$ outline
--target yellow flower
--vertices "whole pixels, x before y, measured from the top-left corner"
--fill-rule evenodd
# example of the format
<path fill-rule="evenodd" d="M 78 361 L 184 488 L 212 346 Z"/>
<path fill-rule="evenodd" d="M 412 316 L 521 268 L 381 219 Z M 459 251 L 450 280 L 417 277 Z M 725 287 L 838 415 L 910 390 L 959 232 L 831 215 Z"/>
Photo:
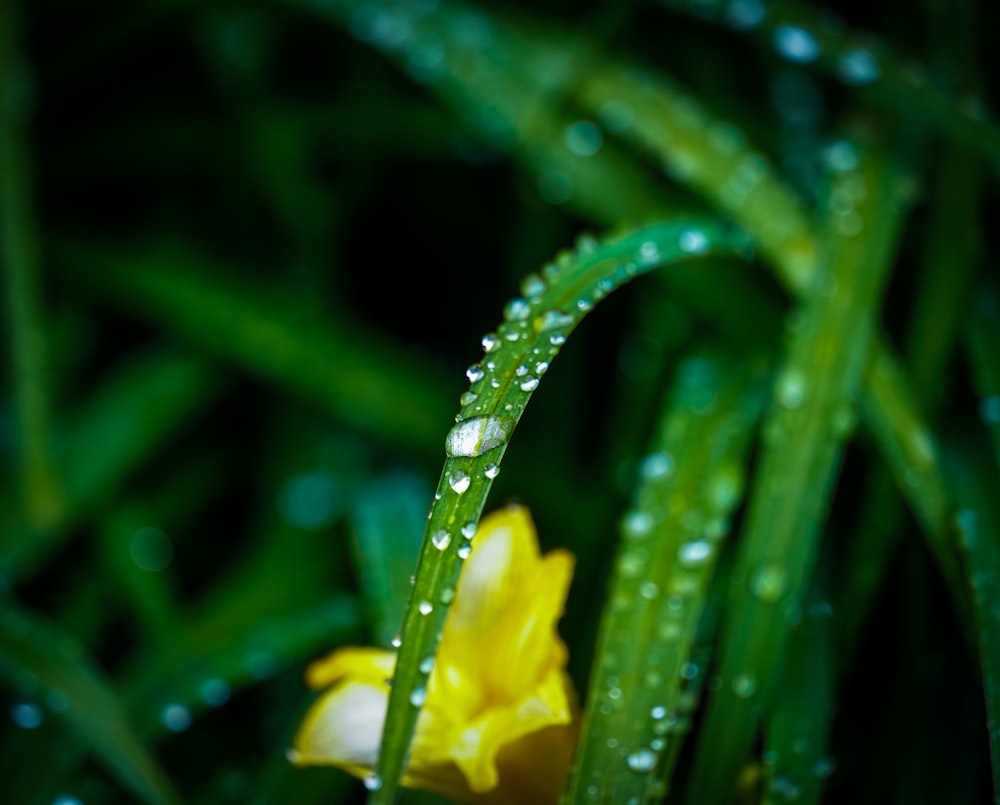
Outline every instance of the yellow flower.
<path fill-rule="evenodd" d="M 573 572 L 573 556 L 562 550 L 541 557 L 533 525 L 526 509 L 510 506 L 483 519 L 462 572 L 428 683 L 425 702 L 418 721 L 403 786 L 428 789 L 462 802 L 529 805 L 555 803 L 561 791 L 576 739 L 576 698 L 565 668 L 568 653 L 556 630 Z M 375 768 L 396 654 L 374 648 L 344 648 L 309 666 L 306 681 L 316 689 L 332 686 L 311 708 L 300 727 L 291 756 L 296 765 L 332 764 L 364 779 Z"/>

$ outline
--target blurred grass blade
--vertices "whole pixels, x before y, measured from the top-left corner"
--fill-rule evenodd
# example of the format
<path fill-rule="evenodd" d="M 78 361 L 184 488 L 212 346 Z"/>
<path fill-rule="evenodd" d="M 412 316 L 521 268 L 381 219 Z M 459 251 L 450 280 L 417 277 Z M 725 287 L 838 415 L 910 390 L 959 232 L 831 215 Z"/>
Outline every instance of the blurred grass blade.
<path fill-rule="evenodd" d="M 957 510 L 955 522 L 968 592 L 972 605 L 988 719 L 988 730 L 993 777 L 994 799 L 1000 797 L 1000 509 L 997 505 L 996 491 L 1000 486 L 1000 467 L 991 464 L 990 459 L 982 449 L 951 443 L 945 457 Z"/>
<path fill-rule="evenodd" d="M 780 695 L 775 702 L 775 708 L 765 726 L 765 751 L 763 756 L 764 786 L 763 804 L 772 805 L 793 801 L 802 805 L 814 805 L 820 801 L 824 781 L 833 772 L 833 761 L 827 756 L 835 669 L 832 665 L 830 607 L 827 602 L 819 600 L 810 603 L 803 619 L 791 629 Z"/>
<path fill-rule="evenodd" d="M 3 602 L 5 611 L 0 619 L 0 674 L 7 678 L 9 684 L 26 695 L 39 695 L 48 701 L 53 711 L 75 728 L 81 739 L 119 781 L 140 800 L 151 805 L 167 805 L 181 802 L 163 774 L 136 736 L 126 719 L 121 704 L 94 665 L 70 636 L 24 612 L 15 608 L 12 601 Z M 25 689 L 25 680 L 30 681 L 31 689 Z"/>
<path fill-rule="evenodd" d="M 67 427 L 63 460 L 67 503 L 60 520 L 42 539 L 33 539 L 14 523 L 0 531 L 0 550 L 16 575 L 30 572 L 72 527 L 104 505 L 127 474 L 142 464 L 184 422 L 214 397 L 220 385 L 206 364 L 179 354 L 163 351 L 142 354 L 121 366 L 97 391 L 93 397 L 81 403 L 81 410 Z"/>
<path fill-rule="evenodd" d="M 798 3 L 788 1 L 738 4 L 712 4 L 688 0 L 661 0 L 665 5 L 694 12 L 698 17 L 724 23 L 738 30 L 751 30 L 781 56 L 792 62 L 813 64 L 833 75 L 879 107 L 892 109 L 910 122 L 918 122 L 988 160 L 995 171 L 1000 171 L 1000 127 L 992 122 L 982 99 L 970 93 L 949 92 L 932 84 L 931 77 L 919 67 L 903 59 L 872 35 L 848 31 L 820 16 L 821 12 Z"/>
<path fill-rule="evenodd" d="M 99 292 L 131 313 L 141 312 L 207 349 L 320 404 L 344 422 L 391 440 L 402 448 L 426 450 L 438 445 L 444 425 L 437 414 L 450 406 L 449 384 L 432 365 L 353 323 L 344 322 L 341 315 L 323 317 L 311 306 L 273 289 L 235 280 L 235 274 L 194 254 L 168 248 L 131 255 L 110 249 L 77 246 L 60 250 L 60 259 L 89 292 Z"/>
<path fill-rule="evenodd" d="M 59 518 L 62 505 L 52 454 L 45 325 L 42 309 L 37 223 L 35 217 L 28 135 L 26 124 L 29 101 L 28 81 L 18 55 L 20 27 L 17 23 L 17 3 L 8 0 L 0 4 L 0 269 L 3 273 L 7 313 L 7 331 L 19 430 L 20 491 L 25 519 L 31 528 L 43 532 Z"/>
<path fill-rule="evenodd" d="M 372 613 L 372 629 L 376 644 L 389 648 L 393 638 L 399 634 L 402 614 L 410 597 L 409 579 L 419 554 L 421 539 L 426 521 L 426 507 L 430 492 L 422 479 L 412 474 L 398 471 L 378 478 L 362 489 L 357 496 L 350 517 L 354 539 L 355 566 L 360 574 L 360 584 L 364 594 L 366 611 Z"/>
<path fill-rule="evenodd" d="M 391 691 L 378 766 L 377 787 L 371 795 L 373 803 L 393 803 L 419 709 L 411 704 L 411 692 L 426 684 L 427 672 L 421 669 L 423 659 L 434 653 L 467 548 L 467 539 L 475 530 L 510 437 L 531 396 L 569 334 L 595 304 L 624 283 L 659 266 L 695 257 L 739 253 L 748 246 L 744 234 L 709 219 L 683 219 L 639 229 L 600 243 L 589 235 L 581 238 L 574 253 L 564 252 L 539 275 L 529 275 L 521 285 L 524 296 L 512 300 L 505 308 L 504 323 L 483 338 L 484 359 L 467 370 L 471 388 L 462 398 L 462 409 L 446 441 L 446 458 L 422 545 L 416 581 L 404 621 L 401 646 Z"/>
<path fill-rule="evenodd" d="M 563 802 L 589 801 L 615 803 L 647 801 L 665 794 L 670 778 L 659 773 L 667 745 L 681 742 L 698 699 L 686 689 L 706 672 L 692 660 L 692 646 L 732 513 L 741 501 L 750 436 L 763 401 L 762 386 L 751 373 L 738 371 L 726 360 L 692 358 L 681 365 L 675 389 L 663 411 L 648 455 L 640 464 L 640 480 L 633 509 L 623 518 L 620 544 L 606 604 L 585 709 L 580 743 Z"/>
<path fill-rule="evenodd" d="M 973 313 L 967 325 L 966 339 L 971 359 L 976 388 L 979 398 L 979 416 L 990 432 L 996 463 L 1000 467 L 1000 302 L 994 289 L 983 285 L 977 290 Z"/>
<path fill-rule="evenodd" d="M 215 618 L 207 625 L 196 616 L 175 631 L 176 643 L 156 646 L 152 651 L 137 655 L 135 664 L 137 672 L 128 676 L 123 685 L 123 695 L 139 734 L 156 739 L 168 731 L 176 731 L 177 722 L 184 727 L 200 712 L 224 704 L 232 694 L 295 665 L 332 644 L 339 644 L 360 638 L 360 608 L 355 598 L 339 594 L 323 603 L 291 614 L 253 622 L 237 630 Z"/>
<path fill-rule="evenodd" d="M 750 502 L 735 573 L 744 582 L 733 585 L 720 643 L 721 689 L 711 698 L 685 802 L 692 804 L 729 801 L 737 775 L 751 748 L 759 722 L 773 704 L 788 642 L 788 621 L 799 617 L 818 551 L 819 540 L 839 468 L 847 428 L 853 418 L 864 366 L 880 310 L 881 290 L 892 264 L 901 223 L 899 168 L 880 155 L 863 154 L 856 169 L 834 176 L 829 194 L 825 273 L 799 311 L 784 364 L 775 383 L 773 406 L 767 417 L 761 461 Z"/>

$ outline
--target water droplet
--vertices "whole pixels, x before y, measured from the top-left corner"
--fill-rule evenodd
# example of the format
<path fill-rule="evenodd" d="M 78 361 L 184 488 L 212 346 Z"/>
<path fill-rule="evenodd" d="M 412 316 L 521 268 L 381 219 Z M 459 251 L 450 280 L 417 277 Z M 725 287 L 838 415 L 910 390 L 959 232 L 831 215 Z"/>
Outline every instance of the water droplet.
<path fill-rule="evenodd" d="M 639 593 L 641 597 L 647 600 L 653 600 L 658 596 L 660 591 L 658 585 L 650 581 L 648 581 L 641 584 L 639 588 Z"/>
<path fill-rule="evenodd" d="M 786 575 L 784 570 L 780 565 L 769 564 L 763 566 L 753 577 L 750 587 L 753 594 L 761 602 L 770 604 L 778 602 L 785 593 L 786 585 Z"/>
<path fill-rule="evenodd" d="M 435 663 L 435 659 L 434 655 L 427 655 L 421 662 L 419 666 L 420 671 L 425 674 L 429 674 L 433 670 Z"/>
<path fill-rule="evenodd" d="M 975 548 L 977 540 L 978 522 L 978 517 L 975 511 L 967 507 L 959 510 L 955 515 L 955 522 L 960 534 L 961 542 L 966 551 L 970 551 Z"/>
<path fill-rule="evenodd" d="M 654 720 L 660 720 L 664 719 L 667 715 L 667 707 L 660 705 L 652 707 L 650 714 Z"/>
<path fill-rule="evenodd" d="M 67 794 L 60 794 L 53 799 L 51 805 L 83 805 L 83 800 L 73 795 Z"/>
<path fill-rule="evenodd" d="M 522 377 L 528 373 L 528 368 L 525 364 L 520 364 L 515 370 L 515 376 Z"/>
<path fill-rule="evenodd" d="M 679 238 L 679 245 L 682 251 L 688 254 L 699 254 L 703 253 L 708 249 L 709 243 L 707 236 L 702 231 L 695 229 L 691 229 L 683 231 Z"/>
<path fill-rule="evenodd" d="M 417 609 L 421 615 L 429 615 L 433 610 L 433 606 L 431 602 L 424 600 L 419 602 Z"/>
<path fill-rule="evenodd" d="M 735 676 L 732 681 L 732 689 L 734 694 L 741 698 L 750 698 L 755 694 L 757 689 L 756 680 L 752 672 L 744 672 Z"/>
<path fill-rule="evenodd" d="M 485 353 L 490 353 L 499 349 L 501 345 L 498 336 L 494 333 L 487 333 L 482 338 L 482 347 Z"/>
<path fill-rule="evenodd" d="M 451 489 L 458 494 L 462 494 L 467 491 L 471 484 L 471 479 L 468 473 L 462 470 L 455 470 L 448 475 L 448 483 Z"/>
<path fill-rule="evenodd" d="M 592 309 L 593 303 L 588 298 L 582 298 L 576 301 L 576 305 L 579 311 L 586 313 Z"/>
<path fill-rule="evenodd" d="M 567 127 L 565 134 L 565 143 L 568 150 L 574 155 L 580 157 L 588 157 L 597 153 L 601 146 L 603 138 L 600 129 L 593 123 L 589 121 L 578 121 Z"/>
<path fill-rule="evenodd" d="M 496 478 L 498 475 L 500 470 L 499 465 L 494 463 L 491 463 L 486 465 L 484 469 L 484 473 L 485 477 L 491 480 Z"/>
<path fill-rule="evenodd" d="M 507 321 L 522 321 L 528 317 L 531 309 L 530 304 L 526 299 L 520 298 L 515 298 L 506 305 L 504 312 L 504 316 Z"/>
<path fill-rule="evenodd" d="M 164 726 L 168 731 L 175 732 L 183 732 L 191 725 L 192 717 L 188 708 L 181 704 L 175 703 L 165 705 L 161 712 L 161 720 Z"/>
<path fill-rule="evenodd" d="M 801 374 L 794 370 L 785 370 L 779 378 L 775 388 L 775 395 L 778 402 L 783 406 L 790 409 L 798 408 L 803 401 L 805 394 L 805 381 Z"/>
<path fill-rule="evenodd" d="M 381 777 L 374 773 L 369 773 L 363 777 L 363 783 L 366 789 L 370 791 L 376 791 L 380 789 L 382 785 Z"/>
<path fill-rule="evenodd" d="M 229 701 L 231 694 L 230 686 L 224 680 L 217 678 L 210 678 L 204 680 L 199 687 L 200 696 L 207 706 L 212 707 L 218 707 Z"/>
<path fill-rule="evenodd" d="M 470 540 L 474 537 L 477 532 L 478 526 L 475 521 L 469 521 L 461 527 L 461 534 L 465 539 Z"/>
<path fill-rule="evenodd" d="M 451 535 L 446 529 L 438 529 L 432 533 L 430 539 L 432 544 L 437 550 L 442 551 L 446 550 L 451 541 Z"/>
<path fill-rule="evenodd" d="M 522 280 L 521 287 L 522 294 L 529 300 L 535 300 L 545 292 L 546 288 L 545 282 L 536 274 L 530 274 Z"/>
<path fill-rule="evenodd" d="M 712 547 L 707 541 L 702 540 L 685 543 L 681 546 L 678 553 L 678 557 L 681 564 L 686 567 L 691 568 L 697 567 L 705 563 L 710 557 L 712 553 Z"/>
<path fill-rule="evenodd" d="M 543 375 L 547 371 L 549 367 L 549 362 L 541 361 L 535 364 L 535 373 L 538 375 Z"/>
<path fill-rule="evenodd" d="M 471 554 L 471 546 L 467 543 L 460 546 L 457 551 L 457 554 L 460 559 L 467 559 Z"/>
<path fill-rule="evenodd" d="M 533 324 L 534 328 L 538 333 L 570 326 L 574 321 L 574 317 L 556 310 L 549 310 L 535 317 Z"/>
<path fill-rule="evenodd" d="M 642 461 L 639 468 L 639 473 L 642 479 L 647 480 L 651 480 L 664 477 L 668 475 L 672 472 L 674 464 L 673 457 L 668 453 L 664 452 L 659 452 L 646 456 Z"/>
<path fill-rule="evenodd" d="M 44 714 L 42 709 L 37 703 L 25 700 L 21 700 L 13 703 L 10 708 L 10 717 L 14 724 L 22 729 L 29 730 L 33 730 L 39 728 L 42 724 L 44 720 Z"/>
<path fill-rule="evenodd" d="M 813 34 L 801 27 L 785 24 L 775 28 L 773 36 L 773 44 L 778 53 L 789 61 L 800 63 L 807 63 L 815 61 L 820 56 L 820 46 Z"/>
<path fill-rule="evenodd" d="M 640 538 L 649 534 L 653 526 L 653 520 L 650 514 L 638 510 L 634 510 L 626 515 L 622 525 L 625 536 L 631 538 Z"/>
<path fill-rule="evenodd" d="M 820 757 L 812 764 L 811 771 L 814 777 L 821 780 L 826 779 L 832 774 L 835 768 L 835 761 L 829 757 Z"/>
<path fill-rule="evenodd" d="M 467 367 L 466 374 L 470 383 L 475 383 L 481 381 L 485 375 L 483 368 L 478 363 Z"/>
<path fill-rule="evenodd" d="M 439 600 L 441 604 L 447 606 L 453 601 L 455 593 L 452 588 L 446 588 L 442 590 Z M 461 549 L 459 549 L 459 553 L 461 554 Z"/>
<path fill-rule="evenodd" d="M 643 773 L 651 771 L 657 766 L 657 756 L 651 749 L 643 748 L 628 755 L 626 762 L 628 767 L 631 771 Z"/>
<path fill-rule="evenodd" d="M 463 407 L 470 405 L 475 402 L 478 398 L 478 394 L 474 392 L 470 391 L 466 391 L 461 395 L 460 399 L 460 403 Z"/>
<path fill-rule="evenodd" d="M 144 570 L 151 572 L 162 571 L 170 565 L 173 557 L 173 549 L 171 541 L 168 535 L 160 529 L 147 527 L 137 530 L 133 535 L 130 542 L 130 555 L 137 566 Z"/>
<path fill-rule="evenodd" d="M 845 50 L 838 61 L 837 69 L 839 77 L 847 84 L 853 86 L 861 86 L 875 81 L 880 76 L 880 67 L 874 56 L 869 50 L 859 48 Z"/>
<path fill-rule="evenodd" d="M 397 649 L 401 647 L 402 643 L 402 638 L 398 635 L 394 635 L 390 641 L 392 647 Z"/>
<path fill-rule="evenodd" d="M 549 340 L 551 345 L 557 347 L 563 345 L 566 341 L 565 335 L 559 334 L 552 334 Z"/>
<path fill-rule="evenodd" d="M 529 376 L 522 380 L 519 385 L 521 390 L 525 392 L 531 392 L 537 388 L 539 384 L 539 379 Z"/>
<path fill-rule="evenodd" d="M 687 662 L 682 665 L 680 673 L 683 679 L 690 681 L 697 678 L 699 671 L 699 666 L 695 663 Z"/>
<path fill-rule="evenodd" d="M 800 787 L 787 777 L 779 776 L 771 780 L 769 786 L 772 793 L 783 799 L 790 801 L 798 799 L 801 795 L 801 791 Z"/>

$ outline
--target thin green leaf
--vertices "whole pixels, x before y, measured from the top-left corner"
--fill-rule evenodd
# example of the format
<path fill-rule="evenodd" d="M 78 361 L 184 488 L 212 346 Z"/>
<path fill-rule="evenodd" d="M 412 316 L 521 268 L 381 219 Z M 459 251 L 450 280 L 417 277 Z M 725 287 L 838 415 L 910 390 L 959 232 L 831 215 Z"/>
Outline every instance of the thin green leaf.
<path fill-rule="evenodd" d="M 471 387 L 462 399 L 463 407 L 446 441 L 446 460 L 428 522 L 414 588 L 404 621 L 402 644 L 391 691 L 378 767 L 377 786 L 371 797 L 374 803 L 393 802 L 419 709 L 411 703 L 412 692 L 426 684 L 427 673 L 421 669 L 422 660 L 436 648 L 464 556 L 468 555 L 467 539 L 474 531 L 509 439 L 533 391 L 572 330 L 595 304 L 622 284 L 654 268 L 698 255 L 738 252 L 747 245 L 741 232 L 729 230 L 712 219 L 687 219 L 647 227 L 601 243 L 589 237 L 582 238 L 574 253 L 564 252 L 539 275 L 527 276 L 522 286 L 524 296 L 508 303 L 501 327 L 483 338 L 484 360 L 468 369 Z"/>
<path fill-rule="evenodd" d="M 603 617 L 581 732 L 582 737 L 563 801 L 623 802 L 662 797 L 669 783 L 669 774 L 660 774 L 669 745 L 680 743 L 698 700 L 689 689 L 706 670 L 692 661 L 692 648 L 721 546 L 727 536 L 731 514 L 741 501 L 750 436 L 763 401 L 761 384 L 724 361 L 691 358 L 681 366 L 675 390 L 663 411 L 648 455 L 640 464 L 640 481 L 633 509 L 622 519 L 622 537 Z"/>
<path fill-rule="evenodd" d="M 23 91 L 24 67 L 17 52 L 20 33 L 15 2 L 5 2 L 0 5 L 0 268 L 4 273 L 8 332 L 20 441 L 19 448 L 22 506 L 26 520 L 33 529 L 44 532 L 59 518 L 63 504 L 53 460 L 44 316 L 42 310 L 38 228 L 35 218 L 27 121 L 29 106 L 27 93 Z"/>
<path fill-rule="evenodd" d="M 762 718 L 773 704 L 788 640 L 788 619 L 799 617 L 817 553 L 822 526 L 840 465 L 846 428 L 852 422 L 863 370 L 876 326 L 882 287 L 892 262 L 901 221 L 899 170 L 876 156 L 864 157 L 858 169 L 835 176 L 829 198 L 854 200 L 846 214 L 856 216 L 862 227 L 845 226 L 844 211 L 831 205 L 825 253 L 827 262 L 825 275 L 799 311 L 784 364 L 774 386 L 774 404 L 765 424 L 763 452 L 740 545 L 738 562 L 720 645 L 721 689 L 711 698 L 686 799 L 688 803 L 727 802 Z M 863 199 L 850 188 L 865 187 Z"/>
<path fill-rule="evenodd" d="M 168 805 L 181 802 L 160 769 L 149 755 L 129 724 L 119 701 L 96 667 L 72 638 L 55 627 L 18 608 L 8 599 L 4 604 L 4 617 L 0 618 L 0 673 L 14 687 L 29 695 L 38 694 L 46 698 L 54 712 L 79 732 L 80 739 L 124 786 L 142 801 L 154 805 Z M 31 683 L 29 689 L 25 689 L 26 679 Z"/>
<path fill-rule="evenodd" d="M 325 317 L 293 297 L 235 279 L 237 274 L 195 255 L 168 248 L 132 256 L 114 250 L 77 246 L 59 251 L 63 261 L 89 291 L 98 291 L 132 313 L 141 312 L 215 353 L 323 405 L 344 422 L 391 440 L 400 447 L 426 449 L 439 442 L 442 425 L 436 414 L 450 405 L 449 385 L 432 365 L 352 323 L 349 327 L 342 314 Z"/>

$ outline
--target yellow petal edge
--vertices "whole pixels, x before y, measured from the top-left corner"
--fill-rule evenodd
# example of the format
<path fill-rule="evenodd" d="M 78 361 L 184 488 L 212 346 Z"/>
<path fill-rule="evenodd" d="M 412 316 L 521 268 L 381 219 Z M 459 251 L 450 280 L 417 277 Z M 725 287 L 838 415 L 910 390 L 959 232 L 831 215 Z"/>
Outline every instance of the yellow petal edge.
<path fill-rule="evenodd" d="M 577 703 L 572 684 L 564 671 L 568 653 L 556 630 L 572 577 L 574 560 L 570 553 L 558 550 L 541 557 L 534 527 L 526 508 L 511 505 L 484 518 L 474 538 L 449 612 L 417 726 L 403 785 L 435 791 L 458 801 L 472 803 L 542 805 L 557 802 L 570 763 L 577 730 Z M 374 773 L 396 655 L 380 649 L 348 647 L 337 650 L 307 668 L 307 684 L 326 691 L 307 712 L 289 757 L 298 765 L 333 765 L 363 779 Z"/>

